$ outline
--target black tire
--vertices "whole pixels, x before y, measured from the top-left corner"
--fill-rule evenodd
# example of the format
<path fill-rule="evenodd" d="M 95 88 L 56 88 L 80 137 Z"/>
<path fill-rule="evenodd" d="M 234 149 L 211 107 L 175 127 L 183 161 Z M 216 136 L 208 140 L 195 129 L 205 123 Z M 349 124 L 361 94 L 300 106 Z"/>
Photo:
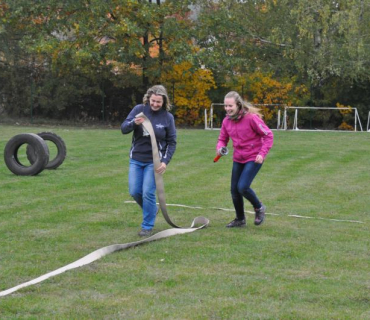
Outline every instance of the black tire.
<path fill-rule="evenodd" d="M 50 141 L 54 143 L 56 145 L 57 149 L 57 154 L 55 158 L 51 160 L 50 159 L 48 164 L 47 164 L 45 169 L 55 169 L 59 167 L 64 161 L 66 157 L 66 146 L 62 138 L 55 134 L 56 133 L 48 132 L 42 132 L 37 134 L 39 136 L 44 140 Z M 27 149 L 27 155 L 28 159 L 32 164 L 35 160 L 35 154 L 33 150 L 32 146 L 28 146 Z"/>
<path fill-rule="evenodd" d="M 4 154 L 4 159 L 7 166 L 9 170 L 13 173 L 17 175 L 26 176 L 30 176 L 39 174 L 45 168 L 49 161 L 49 151 L 48 147 L 46 143 L 42 138 L 35 134 L 29 133 L 22 134 L 18 134 L 9 140 L 5 147 Z M 18 158 L 18 151 L 20 147 L 25 144 L 29 144 L 27 145 L 32 147 L 35 151 L 35 160 L 29 167 L 21 163 Z"/>

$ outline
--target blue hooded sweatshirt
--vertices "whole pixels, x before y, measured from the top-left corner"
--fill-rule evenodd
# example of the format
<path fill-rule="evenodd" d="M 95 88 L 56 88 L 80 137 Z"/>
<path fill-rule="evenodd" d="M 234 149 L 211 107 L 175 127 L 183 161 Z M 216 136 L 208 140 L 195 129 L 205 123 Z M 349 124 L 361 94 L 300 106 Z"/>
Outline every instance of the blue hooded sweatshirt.
<path fill-rule="evenodd" d="M 121 131 L 123 134 L 127 134 L 133 131 L 132 144 L 130 151 L 130 158 L 134 160 L 146 163 L 153 161 L 151 142 L 149 134 L 144 131 L 142 125 L 136 125 L 134 121 L 136 115 L 143 112 L 147 118 L 151 121 L 157 142 L 160 157 L 160 161 L 165 163 L 167 165 L 170 161 L 176 149 L 176 129 L 173 115 L 163 108 L 157 111 L 153 111 L 149 105 L 140 104 L 134 107 L 125 120 L 121 125 Z"/>

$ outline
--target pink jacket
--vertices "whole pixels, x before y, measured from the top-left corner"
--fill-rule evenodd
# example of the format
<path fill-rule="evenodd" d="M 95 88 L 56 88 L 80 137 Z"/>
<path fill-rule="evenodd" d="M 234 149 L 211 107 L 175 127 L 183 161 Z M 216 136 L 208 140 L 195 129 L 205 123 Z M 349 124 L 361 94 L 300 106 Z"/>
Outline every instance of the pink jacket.
<path fill-rule="evenodd" d="M 244 163 L 255 160 L 257 155 L 261 155 L 264 159 L 273 145 L 273 133 L 259 116 L 255 114 L 247 114 L 236 122 L 231 120 L 227 117 L 224 118 L 216 149 L 217 150 L 224 146 L 227 146 L 229 139 L 231 138 L 234 150 L 233 157 L 233 161 L 241 163 Z"/>

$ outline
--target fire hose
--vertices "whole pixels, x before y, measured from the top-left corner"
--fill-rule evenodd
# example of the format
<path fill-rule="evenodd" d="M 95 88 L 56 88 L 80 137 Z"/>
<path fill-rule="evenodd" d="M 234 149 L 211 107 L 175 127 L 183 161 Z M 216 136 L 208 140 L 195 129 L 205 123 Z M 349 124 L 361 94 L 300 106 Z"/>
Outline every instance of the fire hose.
<path fill-rule="evenodd" d="M 30 286 L 41 282 L 47 279 L 62 273 L 68 270 L 74 269 L 91 263 L 103 257 L 112 253 L 140 245 L 149 242 L 176 235 L 188 233 L 207 227 L 209 224 L 209 220 L 204 217 L 195 217 L 189 228 L 183 228 L 178 226 L 172 222 L 168 214 L 166 205 L 163 178 L 162 174 L 155 173 L 155 179 L 158 199 L 161 211 L 167 223 L 173 227 L 172 229 L 168 229 L 157 233 L 149 237 L 139 241 L 122 244 L 115 244 L 101 248 L 72 263 L 53 271 L 32 280 L 0 292 L 0 297 L 10 294 L 22 288 Z M 154 168 L 158 168 L 160 165 L 160 161 L 158 148 L 153 128 L 149 119 L 142 113 L 135 116 L 144 118 L 143 127 L 149 132 L 152 145 L 152 149 Z"/>

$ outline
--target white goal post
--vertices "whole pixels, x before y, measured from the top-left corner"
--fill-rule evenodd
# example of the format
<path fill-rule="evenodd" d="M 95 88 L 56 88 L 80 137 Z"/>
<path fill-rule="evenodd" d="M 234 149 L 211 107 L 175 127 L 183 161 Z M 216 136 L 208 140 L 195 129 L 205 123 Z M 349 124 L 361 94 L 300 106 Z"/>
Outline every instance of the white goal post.
<path fill-rule="evenodd" d="M 321 110 L 319 111 L 328 110 L 336 110 L 338 113 L 342 110 L 349 110 L 354 112 L 352 126 L 353 124 L 354 131 L 358 131 L 358 125 L 361 132 L 363 130 L 362 126 L 357 109 L 358 108 L 342 107 L 321 107 L 299 106 L 288 106 L 284 104 L 254 104 L 254 106 L 258 107 L 262 106 L 278 108 L 276 114 L 277 117 L 276 122 L 277 122 L 276 129 L 289 130 L 288 125 L 288 110 L 294 110 L 294 117 L 293 126 L 292 130 L 319 131 L 330 131 L 330 129 L 299 129 L 298 124 L 299 110 L 303 109 L 310 110 Z M 223 109 L 224 103 L 212 103 L 209 109 L 204 109 L 204 119 L 205 129 L 212 130 L 219 130 L 221 126 L 223 117 L 226 115 Z M 370 110 L 369 112 L 366 131 L 370 132 Z M 281 115 L 283 112 L 283 118 L 281 121 Z M 344 131 L 353 131 L 351 130 L 341 130 Z"/>
<path fill-rule="evenodd" d="M 220 123 L 215 123 L 214 121 L 216 113 L 214 110 L 224 106 L 224 103 L 212 103 L 208 112 L 206 108 L 204 111 L 204 119 L 205 129 L 212 130 L 219 130 L 221 126 L 222 119 L 221 118 L 218 122 Z M 260 107 L 278 107 L 277 114 L 277 129 L 282 129 L 281 116 L 281 110 L 287 105 L 283 104 L 253 104 L 253 106 Z M 223 113 L 224 113 L 223 107 L 222 109 Z"/>
<path fill-rule="evenodd" d="M 341 107 L 312 107 L 304 106 L 300 107 L 296 106 L 287 106 L 284 108 L 283 123 L 283 128 L 284 130 L 288 130 L 288 125 L 287 120 L 288 118 L 287 113 L 289 109 L 293 109 L 295 111 L 294 113 L 293 130 L 300 130 L 298 127 L 298 111 L 302 109 L 315 110 L 338 110 L 336 111 L 345 110 L 350 110 L 355 112 L 354 117 L 354 131 L 357 131 L 357 123 L 359 124 L 360 130 L 361 131 L 363 131 L 360 119 L 358 113 L 357 108 Z M 311 129 L 303 129 L 306 131 L 317 131 L 319 130 Z M 323 131 L 329 131 L 327 130 L 320 130 Z"/>
<path fill-rule="evenodd" d="M 214 107 L 217 106 L 224 106 L 224 104 L 222 103 L 212 103 L 210 107 L 210 110 L 209 119 L 207 113 L 207 109 L 205 109 L 205 129 L 209 129 L 213 130 L 214 128 L 213 117 L 214 119 Z M 217 129 L 219 129 L 218 127 Z"/>

